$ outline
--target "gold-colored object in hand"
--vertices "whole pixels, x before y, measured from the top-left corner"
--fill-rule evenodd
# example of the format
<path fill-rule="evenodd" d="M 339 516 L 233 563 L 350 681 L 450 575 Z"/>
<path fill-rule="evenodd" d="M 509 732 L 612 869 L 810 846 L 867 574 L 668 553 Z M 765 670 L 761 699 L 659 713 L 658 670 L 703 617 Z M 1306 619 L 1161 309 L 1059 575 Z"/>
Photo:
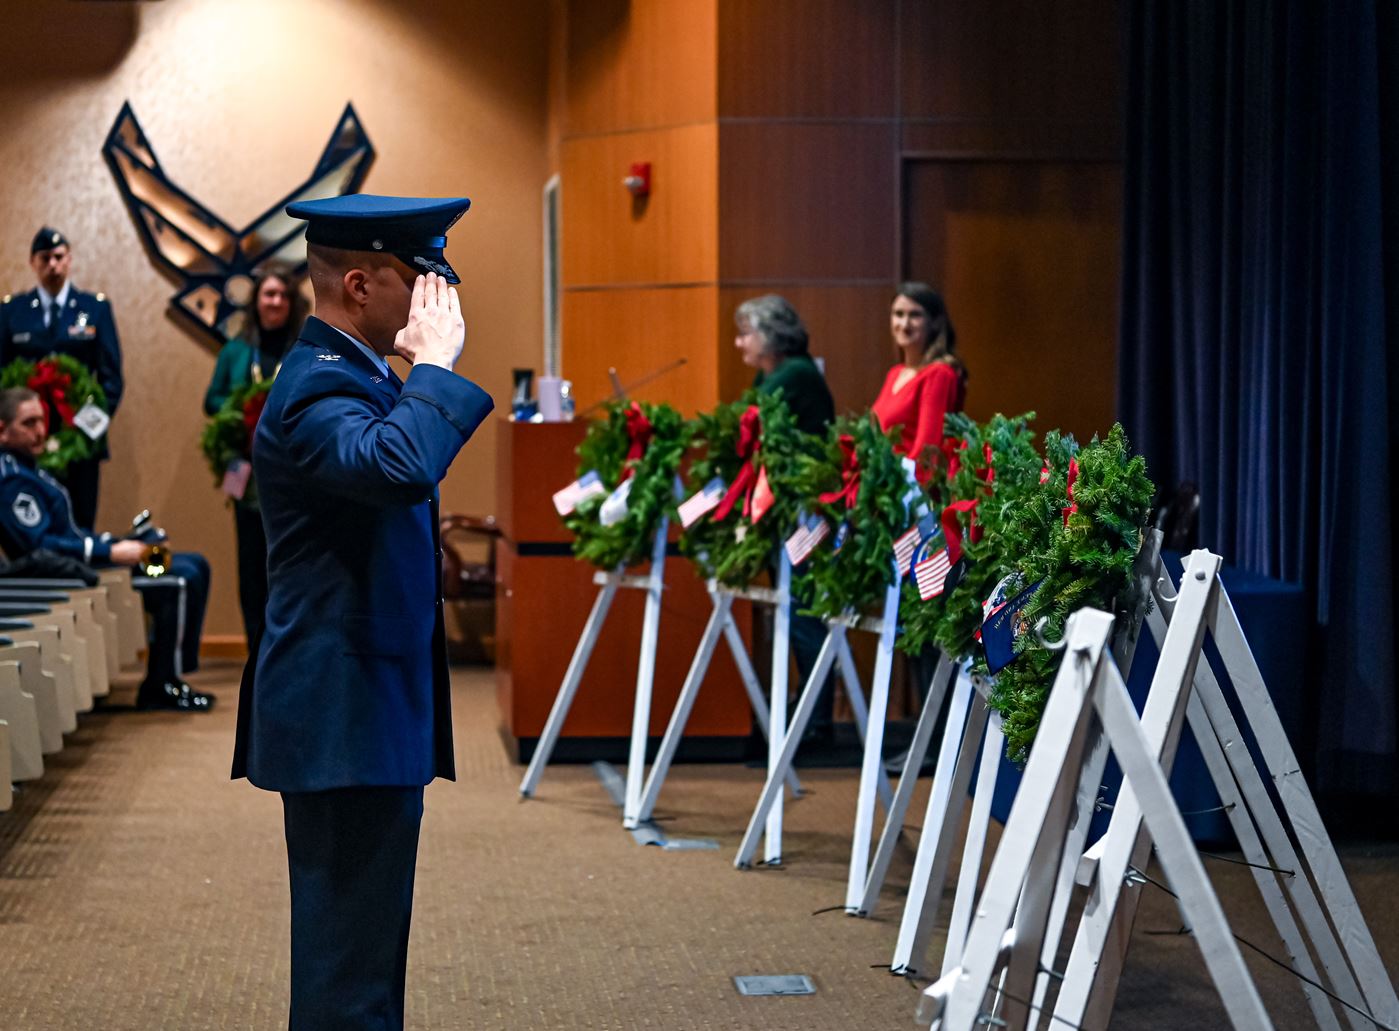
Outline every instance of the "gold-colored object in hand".
<path fill-rule="evenodd" d="M 153 578 L 162 576 L 170 569 L 172 554 L 168 545 L 164 543 L 156 543 L 147 546 L 141 557 L 140 566 L 145 576 Z"/>

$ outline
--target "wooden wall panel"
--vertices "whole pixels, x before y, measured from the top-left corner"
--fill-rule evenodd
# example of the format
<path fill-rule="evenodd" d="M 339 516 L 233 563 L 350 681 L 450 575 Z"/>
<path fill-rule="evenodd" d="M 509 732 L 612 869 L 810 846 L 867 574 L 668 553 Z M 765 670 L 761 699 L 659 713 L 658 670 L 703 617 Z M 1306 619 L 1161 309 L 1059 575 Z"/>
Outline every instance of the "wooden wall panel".
<path fill-rule="evenodd" d="M 536 738 L 541 732 L 598 589 L 592 584 L 593 568 L 568 557 L 520 557 L 508 542 L 498 549 L 497 618 L 497 698 L 510 735 Z M 617 594 L 562 732 L 569 737 L 623 737 L 629 735 L 645 596 L 643 591 L 624 590 Z M 684 559 L 667 560 L 665 602 L 660 628 L 650 726 L 651 736 L 663 735 L 713 605 L 695 568 Z M 745 736 L 750 732 L 751 708 L 730 656 L 718 652 L 687 723 L 686 736 Z M 737 602 L 733 610 L 743 638 L 750 638 L 751 610 L 747 602 Z M 643 576 L 648 565 L 633 570 Z"/>
<path fill-rule="evenodd" d="M 898 0 L 764 0 L 718 0 L 720 55 L 718 74 L 718 113 L 720 117 L 760 117 L 887 118 L 895 116 L 897 66 L 889 54 L 896 35 Z"/>
<path fill-rule="evenodd" d="M 611 393 L 607 370 L 614 365 L 624 385 L 682 356 L 688 364 L 633 392 L 638 399 L 670 401 L 688 415 L 712 407 L 718 399 L 717 355 L 715 349 L 717 306 L 717 288 L 712 287 L 565 291 L 563 311 L 563 375 L 574 382 L 579 411 Z"/>
<path fill-rule="evenodd" d="M 718 239 L 717 127 L 712 123 L 681 128 L 569 139 L 562 146 L 562 272 L 564 286 L 712 282 L 717 275 Z M 652 163 L 653 185 L 652 196 L 636 201 L 621 183 L 631 163 L 641 161 Z"/>
<path fill-rule="evenodd" d="M 752 383 L 753 370 L 742 364 L 733 345 L 732 313 L 739 303 L 751 297 L 770 292 L 780 294 L 792 304 L 807 326 L 812 354 L 824 360 L 827 381 L 835 398 L 837 413 L 863 410 L 874 401 L 886 372 L 897 358 L 888 333 L 887 313 L 893 286 L 841 286 L 774 283 L 741 287 L 724 287 L 719 296 L 720 398 L 733 401 Z"/>
<path fill-rule="evenodd" d="M 959 350 L 970 370 L 967 409 L 977 417 L 1036 409 L 1041 428 L 1061 427 L 1084 439 L 1110 428 L 1115 408 L 1115 372 L 1119 277 L 1121 169 L 1113 164 L 1071 164 L 919 161 L 909 163 L 905 178 L 905 243 L 908 274 L 928 279 L 942 289 L 958 332 Z"/>
<path fill-rule="evenodd" d="M 719 139 L 720 212 L 719 259 L 723 280 L 805 280 L 886 279 L 893 274 L 895 259 L 897 127 L 893 124 L 844 123 L 830 124 L 761 122 L 721 124 Z"/>
<path fill-rule="evenodd" d="M 1008 123 L 989 120 L 947 121 L 906 121 L 901 123 L 902 151 L 906 158 L 934 154 L 972 158 L 996 157 L 1041 160 L 1091 160 L 1120 162 L 1122 147 L 1119 124 L 1096 120 L 1048 120 L 1026 119 Z"/>
<path fill-rule="evenodd" d="M 714 120 L 716 102 L 716 0 L 568 0 L 565 136 L 680 125 Z"/>
<path fill-rule="evenodd" d="M 902 3 L 898 61 L 902 85 L 901 106 L 903 118 L 986 122 L 996 126 L 1010 143 L 1027 123 L 1096 122 L 1120 134 L 1121 74 L 1123 56 L 1121 0 L 983 0 L 975 4 L 939 0 Z"/>

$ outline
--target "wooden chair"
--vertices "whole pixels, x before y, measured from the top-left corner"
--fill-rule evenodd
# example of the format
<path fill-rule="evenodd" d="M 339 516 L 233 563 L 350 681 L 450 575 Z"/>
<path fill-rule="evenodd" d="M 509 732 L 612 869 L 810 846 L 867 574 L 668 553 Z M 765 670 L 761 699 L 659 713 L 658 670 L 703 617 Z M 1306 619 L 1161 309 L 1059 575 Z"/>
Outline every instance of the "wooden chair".
<path fill-rule="evenodd" d="M 78 647 L 74 635 L 74 618 L 72 612 L 52 612 L 45 605 L 0 603 L 0 631 L 16 641 L 35 640 L 42 645 L 43 669 L 55 678 L 55 701 L 62 733 L 73 732 L 77 726 L 76 714 L 91 710 L 90 680 L 87 673 L 85 649 Z M 12 626 L 11 621 L 19 621 L 27 626 Z M 61 738 L 56 749 L 61 748 Z"/>
<path fill-rule="evenodd" d="M 33 603 L 46 606 L 54 616 L 70 611 L 73 617 L 72 638 L 75 642 L 75 651 L 81 653 L 81 660 L 75 659 L 75 664 L 86 680 L 78 685 L 80 699 L 86 693 L 88 705 L 80 711 L 91 709 L 91 699 L 105 697 L 110 693 L 111 683 L 109 664 L 109 650 L 106 643 L 105 620 L 105 592 L 101 589 L 89 589 L 80 593 L 9 587 L 0 579 L 0 605 L 11 603 Z M 100 595 L 103 610 L 100 614 L 96 608 Z"/>
<path fill-rule="evenodd" d="M 493 660 L 494 613 L 496 582 L 496 543 L 502 534 L 494 518 L 449 514 L 441 518 L 439 528 L 442 547 L 443 594 L 447 609 L 449 650 L 454 661 L 471 662 L 488 662 Z M 473 556 L 468 552 L 473 546 L 480 554 Z"/>
<path fill-rule="evenodd" d="M 56 754 L 63 746 L 63 734 L 77 729 L 76 710 L 72 703 L 71 664 L 62 653 L 57 630 L 52 627 L 38 627 L 25 620 L 0 619 L 0 632 L 12 643 L 10 647 L 20 662 L 22 689 L 34 698 L 39 729 L 42 755 Z"/>
<path fill-rule="evenodd" d="M 9 726 L 0 720 L 0 811 L 7 811 L 13 807 L 13 791 L 11 775 L 11 754 Z"/>
<path fill-rule="evenodd" d="M 37 701 L 34 696 L 24 690 L 21 673 L 22 664 L 33 651 L 32 661 L 37 661 L 37 645 L 16 646 L 8 638 L 0 637 L 0 721 L 8 724 L 11 764 L 10 779 L 17 781 L 33 780 L 42 776 L 44 768 Z"/>

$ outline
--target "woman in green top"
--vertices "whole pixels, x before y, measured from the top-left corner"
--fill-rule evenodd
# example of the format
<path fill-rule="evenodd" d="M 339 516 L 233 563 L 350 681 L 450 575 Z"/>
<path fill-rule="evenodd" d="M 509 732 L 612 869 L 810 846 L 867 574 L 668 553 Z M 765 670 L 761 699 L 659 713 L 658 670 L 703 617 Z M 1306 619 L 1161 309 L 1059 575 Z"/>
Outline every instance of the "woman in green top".
<path fill-rule="evenodd" d="M 204 411 L 212 417 L 226 404 L 233 392 L 245 385 L 274 378 L 287 348 L 293 343 L 305 316 L 303 300 L 294 288 L 295 280 L 289 269 L 269 266 L 254 274 L 254 305 L 245 315 L 243 331 L 225 344 L 219 353 L 213 376 L 204 400 Z M 240 606 L 250 648 L 261 634 L 267 597 L 266 538 L 250 480 L 243 497 L 233 499 L 237 547 Z"/>
<path fill-rule="evenodd" d="M 808 334 L 798 314 L 784 298 L 772 293 L 745 301 L 735 310 L 735 345 L 745 364 L 758 370 L 753 386 L 762 391 L 780 391 L 800 430 L 823 438 L 834 418 L 834 401 L 823 374 L 808 353 Z M 815 666 L 827 629 L 819 618 L 792 613 L 790 624 L 790 643 L 802 687 Z M 824 683 L 806 733 L 806 741 L 829 744 L 833 737 L 834 676 Z"/>
<path fill-rule="evenodd" d="M 808 434 L 824 436 L 834 417 L 834 403 L 823 374 L 808 353 L 808 334 L 798 315 L 786 300 L 774 293 L 748 300 L 739 305 L 735 313 L 736 336 L 735 344 L 745 364 L 758 370 L 753 386 L 768 392 L 780 390 L 800 429 Z"/>

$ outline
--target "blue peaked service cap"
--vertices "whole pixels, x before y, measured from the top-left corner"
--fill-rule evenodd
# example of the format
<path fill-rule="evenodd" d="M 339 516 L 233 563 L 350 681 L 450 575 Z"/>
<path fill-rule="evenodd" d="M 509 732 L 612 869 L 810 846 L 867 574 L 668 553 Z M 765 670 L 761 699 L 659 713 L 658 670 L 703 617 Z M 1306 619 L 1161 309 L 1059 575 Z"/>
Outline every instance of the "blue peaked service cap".
<path fill-rule="evenodd" d="M 468 198 L 419 198 L 348 194 L 330 198 L 289 204 L 285 210 L 288 216 L 308 221 L 306 240 L 311 244 L 341 249 L 392 254 L 422 273 L 435 272 L 454 285 L 461 280 L 444 257 L 447 231 L 470 206 Z"/>

